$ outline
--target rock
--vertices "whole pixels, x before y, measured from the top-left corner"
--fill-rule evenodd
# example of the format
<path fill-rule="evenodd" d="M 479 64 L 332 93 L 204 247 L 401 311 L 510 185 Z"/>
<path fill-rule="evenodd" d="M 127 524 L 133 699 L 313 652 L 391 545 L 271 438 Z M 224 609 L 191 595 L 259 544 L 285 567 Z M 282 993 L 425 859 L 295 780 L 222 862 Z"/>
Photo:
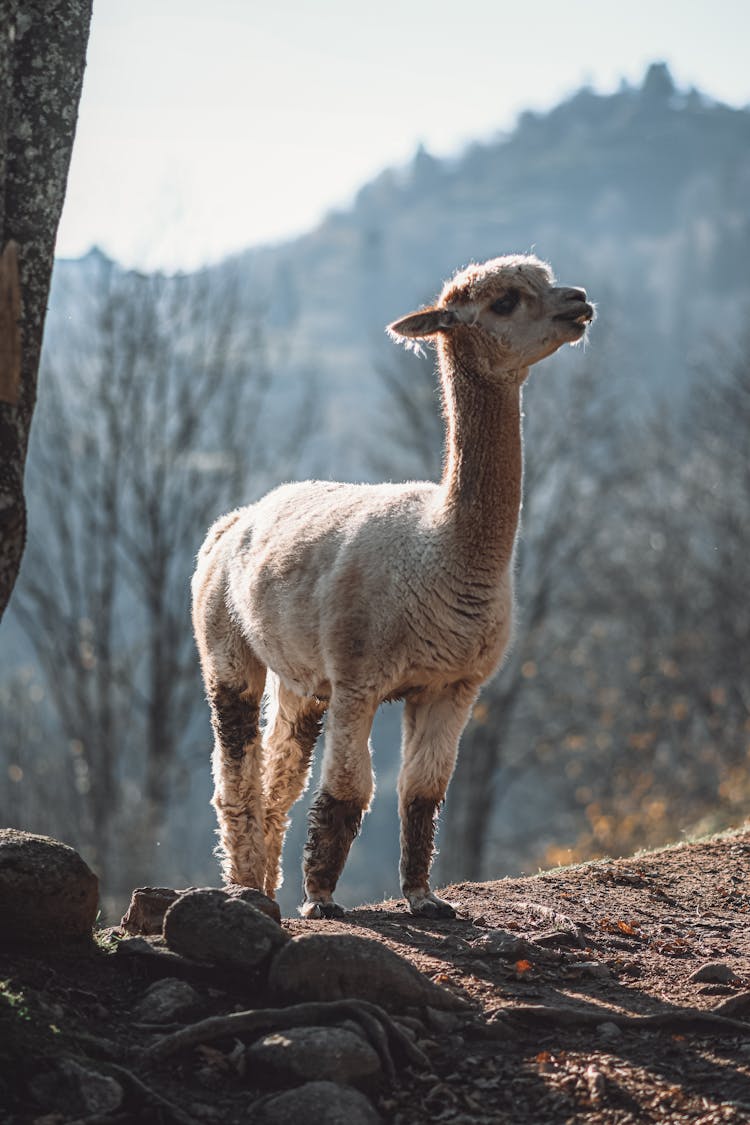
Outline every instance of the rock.
<path fill-rule="evenodd" d="M 462 1016 L 455 1012 L 450 1011 L 438 1010 L 428 1006 L 425 1012 L 428 1025 L 433 1032 L 443 1034 L 447 1034 L 454 1031 L 462 1022 Z"/>
<path fill-rule="evenodd" d="M 318 1125 L 380 1125 L 382 1119 L 368 1099 L 357 1090 L 326 1081 L 317 1081 L 308 1083 L 270 1098 L 258 1107 L 253 1105 L 246 1120 L 254 1125 L 298 1125 L 302 1122 Z"/>
<path fill-rule="evenodd" d="M 123 1089 L 116 1080 L 93 1070 L 82 1067 L 71 1058 L 61 1061 L 60 1068 L 69 1080 L 73 1083 L 82 1102 L 86 1113 L 90 1115 L 103 1115 L 111 1113 L 119 1108 L 123 1099 Z"/>
<path fill-rule="evenodd" d="M 121 957 L 142 958 L 149 961 L 156 961 L 168 967 L 177 969 L 183 963 L 192 964 L 176 953 L 169 950 L 164 943 L 163 939 L 158 938 L 155 940 L 140 936 L 129 938 L 124 938 L 118 941 L 116 948 L 116 956 Z"/>
<path fill-rule="evenodd" d="M 597 1025 L 596 1029 L 599 1036 L 604 1039 L 615 1039 L 621 1036 L 622 1032 L 619 1026 L 612 1021 L 605 1021 Z"/>
<path fill-rule="evenodd" d="M 533 934 L 533 946 L 548 949 L 558 949 L 561 947 L 575 947 L 580 948 L 585 944 L 579 936 L 566 929 L 553 929 L 538 933 Z"/>
<path fill-rule="evenodd" d="M 486 932 L 479 938 L 472 942 L 472 948 L 479 953 L 514 960 L 527 957 L 531 948 L 528 940 L 514 933 L 500 929 L 493 929 Z"/>
<path fill-rule="evenodd" d="M 168 978 L 186 980 L 191 984 L 209 987 L 216 984 L 218 979 L 226 976 L 227 970 L 210 963 L 194 961 L 167 948 L 163 938 L 151 936 L 147 937 L 137 936 L 121 939 L 117 942 L 115 956 L 123 964 L 129 962 L 132 967 L 137 966 L 140 980 L 141 971 L 153 981 Z"/>
<path fill-rule="evenodd" d="M 275 1085 L 293 1085 L 318 1079 L 346 1084 L 362 1082 L 375 1077 L 381 1070 L 379 1057 L 373 1047 L 358 1034 L 342 1027 L 313 1027 L 292 1028 L 282 1032 L 267 1035 L 252 1045 L 246 1052 L 246 1060 L 253 1073 Z"/>
<path fill-rule="evenodd" d="M 184 892 L 168 888 L 141 887 L 133 890 L 129 907 L 121 921 L 121 926 L 130 933 L 136 935 L 153 935 L 162 933 L 164 915 L 173 902 Z"/>
<path fill-rule="evenodd" d="M 393 1011 L 428 1005 L 434 1009 L 453 1010 L 466 1008 L 466 1001 L 430 981 L 406 960 L 375 940 L 347 934 L 328 934 L 315 933 L 299 935 L 291 940 L 274 956 L 269 975 L 269 987 L 283 1003 L 357 998 L 370 1001 Z"/>
<path fill-rule="evenodd" d="M 240 898 L 229 896 L 222 890 L 193 890 L 183 895 L 170 906 L 165 915 L 163 931 L 165 940 L 171 950 L 196 961 L 207 962 L 229 968 L 252 969 L 259 967 L 272 953 L 290 940 L 288 935 L 265 914 Z"/>
<path fill-rule="evenodd" d="M 281 913 L 278 903 L 258 890 L 233 884 L 224 887 L 224 893 L 233 898 L 238 898 L 248 903 L 272 919 L 280 926 L 281 920 Z"/>
<path fill-rule="evenodd" d="M 50 838 L 13 829 L 0 829 L 0 944 L 40 943 L 55 947 L 67 939 L 90 938 L 97 913 L 98 897 L 98 879 L 73 848 Z"/>
<path fill-rule="evenodd" d="M 608 966 L 602 962 L 596 961 L 579 961 L 573 963 L 571 967 L 572 971 L 579 974 L 593 978 L 607 979 L 611 977 L 612 973 Z"/>
<path fill-rule="evenodd" d="M 690 981 L 695 982 L 706 982 L 726 984 L 738 980 L 737 974 L 729 965 L 719 962 L 714 962 L 705 964 L 690 975 Z"/>
<path fill-rule="evenodd" d="M 139 1021 L 155 1023 L 170 1023 L 192 1011 L 201 1002 L 201 997 L 187 982 L 172 978 L 166 978 L 151 985 L 133 1010 L 134 1018 Z"/>
<path fill-rule="evenodd" d="M 94 1116 L 99 1117 L 118 1111 L 125 1095 L 120 1084 L 113 1078 L 81 1065 L 71 1058 L 64 1058 L 55 1062 L 53 1067 L 35 1075 L 28 1084 L 28 1091 L 35 1103 L 46 1108 L 54 1107 L 57 1112 L 62 1111 L 61 1121 L 76 1118 Z"/>
<path fill-rule="evenodd" d="M 171 905 L 181 896 L 197 889 L 215 889 L 213 888 L 186 888 L 181 890 L 159 887 L 136 888 L 132 893 L 130 905 L 121 922 L 122 927 L 132 934 L 156 935 L 162 933 L 164 916 Z M 230 884 L 227 888 L 216 888 L 231 898 L 240 898 L 280 924 L 281 919 L 280 908 L 276 902 L 257 890 Z"/>

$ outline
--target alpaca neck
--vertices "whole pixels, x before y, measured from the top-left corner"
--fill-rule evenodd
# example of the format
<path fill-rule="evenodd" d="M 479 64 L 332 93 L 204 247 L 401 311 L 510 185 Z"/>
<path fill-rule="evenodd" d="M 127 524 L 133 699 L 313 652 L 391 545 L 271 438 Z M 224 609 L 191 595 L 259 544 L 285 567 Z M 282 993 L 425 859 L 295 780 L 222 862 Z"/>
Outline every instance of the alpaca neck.
<path fill-rule="evenodd" d="M 447 433 L 447 454 L 441 485 L 441 506 L 445 517 L 455 530 L 456 545 L 470 566 L 472 560 L 493 564 L 502 570 L 510 563 L 518 524 L 522 489 L 521 388 L 525 371 L 500 384 L 474 375 L 444 349 L 440 359 L 445 401 Z"/>

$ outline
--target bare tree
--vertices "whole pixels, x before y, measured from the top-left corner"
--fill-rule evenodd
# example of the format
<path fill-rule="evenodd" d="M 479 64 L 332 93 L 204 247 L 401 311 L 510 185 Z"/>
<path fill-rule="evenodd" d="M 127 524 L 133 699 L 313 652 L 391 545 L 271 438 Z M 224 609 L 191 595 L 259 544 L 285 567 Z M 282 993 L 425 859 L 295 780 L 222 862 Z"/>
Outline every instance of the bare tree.
<path fill-rule="evenodd" d="M 43 363 L 44 391 L 30 457 L 30 488 L 37 508 L 14 608 L 34 647 L 59 727 L 72 750 L 83 807 L 84 842 L 111 878 L 118 835 L 138 854 L 149 852 L 168 815 L 177 764 L 189 751 L 191 730 L 204 709 L 189 618 L 189 582 L 195 553 L 212 518 L 266 489 L 276 473 L 289 471 L 301 447 L 301 427 L 290 403 L 284 430 L 274 430 L 272 442 L 262 438 L 269 419 L 271 374 L 259 324 L 242 310 L 239 280 L 209 273 L 172 278 L 125 273 L 104 259 L 97 263 L 94 304 L 76 343 L 59 339 Z"/>
<path fill-rule="evenodd" d="M 500 764 L 496 792 L 513 780 L 526 795 L 522 831 L 515 829 L 513 862 L 532 866 L 585 859 L 602 854 L 630 854 L 639 847 L 657 846 L 684 833 L 723 828 L 744 816 L 750 794 L 747 776 L 747 734 L 750 718 L 746 655 L 750 638 L 745 563 L 750 547 L 750 483 L 745 448 L 750 416 L 750 349 L 746 340 L 731 357 L 726 347 L 711 371 L 700 371 L 691 390 L 631 425 L 620 471 L 592 531 L 581 543 L 564 582 L 556 586 L 554 605 L 527 669 L 533 673 L 520 694 L 507 753 Z M 503 824 L 496 816 L 488 848 L 495 862 L 508 860 L 499 845 Z"/>
<path fill-rule="evenodd" d="M 745 451 L 750 424 L 750 338 L 744 338 L 733 356 L 724 351 L 712 371 L 700 371 L 682 408 L 662 411 L 644 428 L 637 454 L 641 473 L 619 495 L 619 530 L 610 519 L 593 548 L 598 565 L 582 560 L 592 578 L 587 598 L 599 632 L 582 654 L 591 701 L 580 700 L 579 718 L 593 740 L 599 739 L 598 769 L 588 769 L 581 801 L 589 824 L 579 837 L 578 849 L 624 851 L 646 844 L 658 844 L 699 823 L 719 827 L 744 814 L 750 791 L 747 781 L 747 732 L 750 727 L 750 695 L 746 667 L 750 638 L 746 562 L 750 548 L 750 472 Z M 606 699 L 603 708 L 595 705 L 603 687 Z"/>
<path fill-rule="evenodd" d="M 36 399 L 37 376 L 57 228 L 63 204 L 82 82 L 91 11 L 91 0 L 0 0 L 0 495 L 0 618 L 4 612 L 16 580 L 26 540 L 26 510 L 23 481 L 30 427 Z"/>
<path fill-rule="evenodd" d="M 379 475 L 388 477 L 395 469 L 399 476 L 433 480 L 439 478 L 444 451 L 444 427 L 441 413 L 440 386 L 432 351 L 428 355 L 423 351 L 390 348 L 387 360 L 376 361 L 375 368 L 384 393 L 381 403 L 382 424 L 377 426 L 378 438 L 367 451 L 368 460 Z"/>

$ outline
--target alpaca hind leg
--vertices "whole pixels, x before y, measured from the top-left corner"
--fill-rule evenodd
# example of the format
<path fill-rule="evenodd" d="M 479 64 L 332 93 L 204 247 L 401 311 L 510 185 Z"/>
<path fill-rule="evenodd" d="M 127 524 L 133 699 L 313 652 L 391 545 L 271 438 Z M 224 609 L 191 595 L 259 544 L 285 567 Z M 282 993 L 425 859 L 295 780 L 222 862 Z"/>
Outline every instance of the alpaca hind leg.
<path fill-rule="evenodd" d="M 224 882 L 263 889 L 265 864 L 263 796 L 261 770 L 260 704 L 265 678 L 265 667 L 249 656 L 245 677 L 239 682 L 227 682 L 211 675 L 205 677 L 215 739 L 212 761 L 214 788 L 212 803 L 217 813 L 219 841 L 217 852 L 220 858 Z"/>
<path fill-rule="evenodd" d="M 272 898 L 283 881 L 280 862 L 284 838 L 289 824 L 288 812 L 304 791 L 307 785 L 314 748 L 321 730 L 326 704 L 312 698 L 302 698 L 280 684 L 273 698 L 264 740 L 264 767 L 263 778 L 265 813 L 264 827 L 266 856 L 265 893 Z"/>
<path fill-rule="evenodd" d="M 305 900 L 299 910 L 303 916 L 312 918 L 341 916 L 345 911 L 333 901 L 333 894 L 353 841 L 359 831 L 363 814 L 369 807 L 374 787 L 370 753 L 369 735 L 378 702 L 340 691 L 333 694 L 327 724 L 321 784 L 308 815 L 308 832 L 303 864 Z"/>
<path fill-rule="evenodd" d="M 459 740 L 476 698 L 476 687 L 460 683 L 438 697 L 423 702 L 406 701 L 403 722 L 402 765 L 398 784 L 401 831 L 400 840 L 401 847 L 400 878 L 402 891 L 412 913 L 433 917 L 454 917 L 455 912 L 452 906 L 430 891 L 429 875 L 434 853 L 434 841 L 439 807 L 444 799 L 455 763 Z"/>

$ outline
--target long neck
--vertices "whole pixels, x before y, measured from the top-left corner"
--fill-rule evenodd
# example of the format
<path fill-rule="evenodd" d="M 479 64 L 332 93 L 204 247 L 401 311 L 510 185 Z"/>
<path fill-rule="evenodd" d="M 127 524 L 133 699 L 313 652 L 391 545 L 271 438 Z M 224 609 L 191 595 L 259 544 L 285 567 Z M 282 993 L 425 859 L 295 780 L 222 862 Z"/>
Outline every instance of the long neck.
<path fill-rule="evenodd" d="M 525 371 L 501 384 L 472 374 L 444 345 L 440 351 L 440 368 L 445 400 L 447 435 L 447 455 L 440 488 L 442 515 L 455 532 L 455 544 L 468 565 L 473 561 L 486 568 L 504 569 L 511 560 L 518 523 L 522 491 L 521 387 Z"/>

